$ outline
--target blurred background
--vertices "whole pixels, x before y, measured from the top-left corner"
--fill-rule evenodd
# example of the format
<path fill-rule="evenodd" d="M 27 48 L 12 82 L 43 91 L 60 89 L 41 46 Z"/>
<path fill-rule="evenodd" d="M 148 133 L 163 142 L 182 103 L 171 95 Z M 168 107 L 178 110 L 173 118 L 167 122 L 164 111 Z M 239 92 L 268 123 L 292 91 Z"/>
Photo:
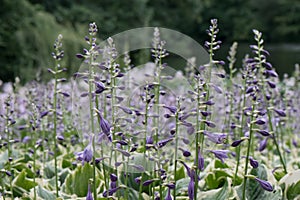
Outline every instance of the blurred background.
<path fill-rule="evenodd" d="M 219 21 L 219 38 L 223 43 L 216 56 L 225 61 L 230 45 L 235 41 L 239 42 L 237 66 L 241 65 L 241 60 L 245 53 L 249 53 L 249 45 L 254 43 L 252 31 L 253 28 L 260 30 L 263 34 L 266 49 L 271 53 L 269 60 L 274 65 L 281 76 L 285 73 L 292 74 L 295 63 L 300 63 L 300 0 L 294 0 L 210 0 L 101 0 L 97 1 L 91 0 L 0 0 L 0 80 L 5 82 L 14 80 L 17 75 L 23 83 L 37 78 L 48 79 L 47 68 L 54 64 L 51 55 L 55 38 L 61 33 L 64 37 L 63 42 L 65 53 L 63 65 L 68 68 L 68 75 L 72 74 L 80 65 L 81 61 L 75 58 L 76 53 L 82 52 L 82 48 L 86 45 L 83 38 L 87 34 L 89 22 L 96 21 L 99 31 L 99 39 L 104 40 L 108 37 L 126 30 L 146 26 L 154 26 L 163 27 L 179 31 L 191 37 L 203 45 L 208 38 L 206 32 L 210 19 L 216 17 Z M 149 60 L 150 54 L 136 52 L 133 58 L 144 56 Z M 179 67 L 185 65 L 179 62 Z"/>

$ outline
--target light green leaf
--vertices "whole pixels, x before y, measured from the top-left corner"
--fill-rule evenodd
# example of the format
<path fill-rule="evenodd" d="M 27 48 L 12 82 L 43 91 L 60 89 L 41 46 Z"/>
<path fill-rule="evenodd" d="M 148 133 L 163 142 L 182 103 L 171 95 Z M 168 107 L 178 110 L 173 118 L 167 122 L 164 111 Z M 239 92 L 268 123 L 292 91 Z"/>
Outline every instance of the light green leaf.
<path fill-rule="evenodd" d="M 32 188 L 38 185 L 38 184 L 33 182 L 33 181 L 28 179 L 27 177 L 26 179 L 26 172 L 25 170 L 21 170 L 23 171 L 15 178 L 13 182 L 13 186 L 16 186 L 24 189 L 28 191 Z"/>
<path fill-rule="evenodd" d="M 52 192 L 49 191 L 45 189 L 40 186 L 38 186 L 37 191 L 38 196 L 42 198 L 42 199 L 49 200 L 54 200 L 56 199 L 56 195 Z"/>
<path fill-rule="evenodd" d="M 79 197 L 83 197 L 86 196 L 88 189 L 89 179 L 92 179 L 93 175 L 93 168 L 90 164 L 86 163 L 85 164 L 84 166 L 78 166 L 76 170 L 72 173 L 68 175 L 66 179 L 64 184 L 63 191 L 68 194 L 75 194 Z M 100 181 L 98 178 L 96 181 L 96 185 L 98 188 Z M 97 170 L 96 173 L 98 172 Z"/>

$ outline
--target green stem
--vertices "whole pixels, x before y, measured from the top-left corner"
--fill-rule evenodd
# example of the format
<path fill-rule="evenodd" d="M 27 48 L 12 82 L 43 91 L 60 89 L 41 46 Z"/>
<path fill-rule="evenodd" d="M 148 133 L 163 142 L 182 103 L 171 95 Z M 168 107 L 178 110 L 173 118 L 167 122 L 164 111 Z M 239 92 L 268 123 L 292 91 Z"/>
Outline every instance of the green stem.
<path fill-rule="evenodd" d="M 245 200 L 246 198 L 246 189 L 247 179 L 248 165 L 250 153 L 252 138 L 253 131 L 252 129 L 253 125 L 254 113 L 255 108 L 255 104 L 253 104 L 252 107 L 252 111 L 250 123 L 249 132 L 249 137 L 247 151 L 245 166 L 244 176 L 243 189 L 243 193 L 242 200 Z"/>
<path fill-rule="evenodd" d="M 89 86 L 89 103 L 90 113 L 90 117 L 92 136 L 92 145 L 93 153 L 94 155 L 96 151 L 95 144 L 95 139 L 94 135 L 95 135 L 94 117 L 94 113 L 93 96 L 94 86 L 93 88 L 94 80 L 94 71 L 92 63 L 94 58 L 92 53 L 91 52 L 89 63 L 89 78 L 88 82 Z M 97 199 L 96 182 L 96 169 L 95 158 L 95 154 L 92 159 L 93 163 L 93 191 L 94 199 Z M 90 35 L 90 45 L 91 43 L 92 44 L 92 38 Z M 91 50 L 94 47 L 91 45 L 90 47 Z"/>
<path fill-rule="evenodd" d="M 176 123 L 175 126 L 175 149 L 174 160 L 175 164 L 174 169 L 174 179 L 175 189 L 173 190 L 173 194 L 174 200 L 176 200 L 176 189 L 177 173 L 177 162 L 178 146 L 178 134 L 179 118 L 180 104 L 180 100 L 178 100 L 177 110 L 175 116 Z"/>
<path fill-rule="evenodd" d="M 57 73 L 55 73 L 54 91 L 54 101 L 53 99 L 54 113 L 53 117 L 54 123 L 54 156 L 55 178 L 56 196 L 57 197 L 59 197 L 58 193 L 59 189 L 58 184 L 58 177 L 57 160 L 57 150 L 58 152 L 57 145 L 57 139 L 56 141 L 57 133 L 57 83 L 58 85 L 57 78 Z M 58 66 L 59 64 L 57 60 L 55 60 L 55 72 L 59 71 L 58 70 Z"/>

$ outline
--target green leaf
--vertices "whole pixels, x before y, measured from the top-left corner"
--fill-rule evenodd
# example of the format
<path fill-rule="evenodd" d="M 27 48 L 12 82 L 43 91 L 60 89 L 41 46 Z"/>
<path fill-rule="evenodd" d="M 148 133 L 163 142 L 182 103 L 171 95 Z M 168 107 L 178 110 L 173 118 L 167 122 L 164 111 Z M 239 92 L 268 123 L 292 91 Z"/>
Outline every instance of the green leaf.
<path fill-rule="evenodd" d="M 213 170 L 213 172 L 208 173 L 208 174 L 205 179 L 205 181 L 207 185 L 208 189 L 215 189 L 219 188 L 223 186 L 227 177 L 232 177 L 226 171 L 219 169 L 215 169 L 217 170 Z"/>
<path fill-rule="evenodd" d="M 78 166 L 78 167 L 73 173 L 69 174 L 65 181 L 63 189 L 64 192 L 68 194 L 75 194 L 79 197 L 83 197 L 87 195 L 88 189 L 89 179 L 92 179 L 93 175 L 93 168 L 90 164 L 86 163 L 85 164 L 84 166 Z M 100 181 L 98 178 L 96 181 L 96 187 L 98 187 L 100 182 Z M 98 172 L 96 169 L 96 173 Z"/>
<path fill-rule="evenodd" d="M 248 178 L 247 180 L 246 193 L 246 198 L 249 200 L 255 200 L 259 199 L 270 200 L 280 200 L 282 196 L 282 192 L 280 188 L 277 189 L 272 192 L 271 192 L 264 190 L 256 180 Z M 255 176 L 263 180 L 267 180 L 267 173 L 264 165 L 259 165 L 259 167 L 257 168 L 253 168 L 250 173 L 250 174 Z M 237 193 L 240 198 L 242 198 L 244 183 L 237 188 Z"/>
<path fill-rule="evenodd" d="M 54 200 L 56 199 L 56 195 L 52 192 L 49 191 L 45 189 L 40 186 L 38 186 L 37 191 L 38 196 L 42 198 L 42 199 L 49 200 Z"/>
<path fill-rule="evenodd" d="M 32 188 L 38 185 L 39 184 L 35 183 L 27 178 L 26 177 L 26 172 L 25 170 L 21 170 L 23 171 L 15 178 L 13 182 L 13 186 L 15 186 L 25 189 L 27 191 L 28 191 Z"/>
<path fill-rule="evenodd" d="M 188 178 L 184 178 L 177 181 L 176 184 L 176 195 L 178 195 L 178 194 L 183 192 L 186 191 L 186 190 L 188 187 L 190 180 L 189 176 Z"/>
<path fill-rule="evenodd" d="M 179 168 L 176 172 L 176 181 L 178 181 L 180 179 L 185 178 L 185 174 L 184 167 Z"/>
<path fill-rule="evenodd" d="M 228 185 L 228 181 L 226 181 L 222 188 L 217 191 L 213 190 L 212 190 L 208 192 L 213 194 L 208 195 L 205 197 L 203 197 L 203 200 L 215 200 L 228 199 L 228 198 L 230 191 Z"/>
<path fill-rule="evenodd" d="M 287 188 L 287 199 L 290 200 L 299 199 L 296 197 L 300 197 L 300 181 L 295 184 L 294 183 Z"/>
<path fill-rule="evenodd" d="M 296 170 L 296 171 L 291 172 L 285 175 L 280 181 L 279 185 L 285 190 L 284 195 L 286 199 L 296 199 L 300 194 L 300 174 L 300 170 Z"/>

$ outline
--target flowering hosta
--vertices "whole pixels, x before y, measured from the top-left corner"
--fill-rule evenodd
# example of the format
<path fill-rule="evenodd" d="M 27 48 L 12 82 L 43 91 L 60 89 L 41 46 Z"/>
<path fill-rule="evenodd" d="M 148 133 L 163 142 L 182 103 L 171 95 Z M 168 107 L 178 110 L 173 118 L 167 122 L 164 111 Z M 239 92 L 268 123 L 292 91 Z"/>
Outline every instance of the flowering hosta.
<path fill-rule="evenodd" d="M 53 56 L 56 65 L 48 70 L 55 78 L 48 83 L 31 82 L 23 86 L 16 84 L 4 83 L 0 95 L 0 129 L 1 133 L 0 150 L 0 196 L 4 199 L 109 199 L 243 199 L 300 199 L 300 164 L 298 146 L 299 138 L 300 76 L 299 65 L 296 66 L 294 75 L 280 80 L 274 68 L 268 61 L 269 52 L 265 49 L 262 33 L 253 29 L 255 45 L 250 45 L 250 54 L 246 55 L 242 66 L 235 66 L 237 43 L 233 44 L 229 52 L 228 63 L 215 59 L 214 54 L 220 47 L 221 43 L 216 37 L 219 31 L 217 20 L 213 19 L 207 32 L 210 39 L 204 43 L 209 55 L 209 63 L 197 67 L 195 58 L 188 59 L 185 76 L 180 73 L 169 74 L 170 66 L 163 60 L 168 56 L 167 47 L 168 41 L 163 40 L 158 28 L 154 29 L 151 52 L 154 63 L 146 63 L 147 70 L 137 70 L 131 61 L 128 53 L 120 56 L 113 38 L 108 38 L 106 45 L 98 45 L 96 37 L 99 28 L 92 22 L 89 27 L 89 35 L 85 37 L 88 47 L 76 55 L 83 63 L 78 72 L 68 82 L 63 76 L 64 66 L 60 66 L 60 61 L 63 57 L 63 39 L 60 34 L 55 42 Z"/>

